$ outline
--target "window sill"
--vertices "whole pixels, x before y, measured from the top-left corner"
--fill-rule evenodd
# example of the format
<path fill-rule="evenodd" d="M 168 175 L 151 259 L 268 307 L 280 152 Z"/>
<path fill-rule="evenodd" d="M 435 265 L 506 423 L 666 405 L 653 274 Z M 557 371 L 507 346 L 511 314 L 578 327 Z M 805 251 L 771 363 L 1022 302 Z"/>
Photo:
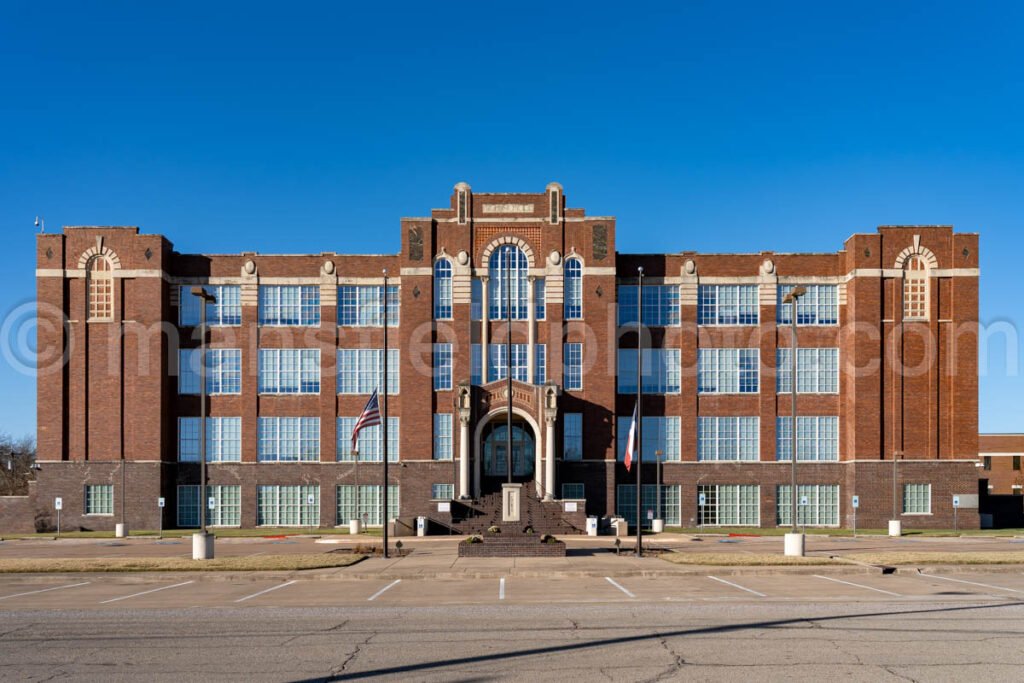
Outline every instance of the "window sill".
<path fill-rule="evenodd" d="M 87 512 L 82 516 L 91 517 L 112 517 L 115 515 L 112 513 L 91 513 Z"/>
<path fill-rule="evenodd" d="M 916 517 L 931 516 L 934 514 L 930 512 L 901 512 L 901 516 Z"/>

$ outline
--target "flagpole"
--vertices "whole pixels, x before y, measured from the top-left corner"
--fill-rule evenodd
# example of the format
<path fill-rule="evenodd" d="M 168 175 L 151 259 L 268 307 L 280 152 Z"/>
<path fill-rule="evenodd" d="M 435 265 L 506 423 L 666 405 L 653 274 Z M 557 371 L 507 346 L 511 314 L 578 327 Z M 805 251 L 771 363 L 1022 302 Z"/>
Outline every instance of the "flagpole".
<path fill-rule="evenodd" d="M 383 406 L 381 427 L 382 431 L 383 469 L 382 506 L 383 540 L 383 555 L 385 559 L 389 558 L 388 541 L 388 303 L 387 299 L 388 279 L 388 271 L 385 267 L 383 271 L 384 289 L 383 287 L 383 376 L 382 380 L 383 388 Z"/>
<path fill-rule="evenodd" d="M 642 335 L 643 319 L 642 306 L 643 266 L 638 268 L 637 308 L 638 312 L 637 330 L 638 334 L 637 347 L 637 394 L 636 403 L 637 425 L 636 472 L 636 522 L 637 526 L 636 549 L 636 557 L 642 557 L 642 521 L 641 512 L 642 508 L 641 499 L 642 494 L 641 483 L 642 441 L 642 421 L 643 417 L 642 400 Z"/>
<path fill-rule="evenodd" d="M 506 444 L 507 478 L 509 485 L 513 482 L 512 445 L 512 320 L 511 271 L 510 258 L 513 252 L 513 247 L 507 245 L 504 249 L 505 255 L 505 271 L 507 336 L 506 354 L 507 392 L 507 425 Z"/>

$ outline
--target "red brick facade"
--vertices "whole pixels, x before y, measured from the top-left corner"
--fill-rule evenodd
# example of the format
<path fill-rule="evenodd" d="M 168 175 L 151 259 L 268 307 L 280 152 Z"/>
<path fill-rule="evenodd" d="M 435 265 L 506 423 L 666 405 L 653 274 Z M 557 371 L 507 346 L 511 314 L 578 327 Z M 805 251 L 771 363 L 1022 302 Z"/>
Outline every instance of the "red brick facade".
<path fill-rule="evenodd" d="M 978 237 L 943 226 L 882 226 L 874 233 L 852 235 L 836 253 L 818 254 L 619 254 L 615 248 L 616 221 L 567 207 L 560 185 L 535 194 L 481 194 L 460 183 L 445 209 L 434 209 L 429 217 L 401 219 L 401 252 L 394 255 L 198 255 L 178 254 L 166 238 L 123 227 L 75 227 L 37 238 L 40 361 L 38 420 L 39 481 L 32 495 L 36 515 L 46 520 L 58 495 L 64 500 L 62 523 L 68 528 L 111 528 L 120 518 L 122 461 L 127 462 L 127 521 L 130 528 L 156 528 L 158 495 L 167 498 L 163 526 L 174 526 L 177 486 L 198 481 L 197 466 L 177 463 L 178 417 L 199 415 L 199 398 L 178 394 L 178 349 L 198 346 L 195 329 L 178 327 L 179 285 L 229 284 L 241 287 L 241 325 L 210 328 L 210 348 L 241 348 L 241 392 L 209 397 L 209 415 L 241 417 L 241 462 L 209 465 L 209 483 L 241 485 L 241 526 L 255 526 L 257 485 L 319 485 L 321 526 L 346 523 L 336 518 L 335 485 L 380 482 L 380 463 L 340 462 L 336 416 L 358 416 L 368 396 L 338 393 L 337 348 L 381 348 L 384 328 L 338 326 L 337 286 L 379 283 L 384 268 L 400 291 L 400 325 L 389 329 L 389 345 L 400 350 L 400 392 L 389 400 L 389 415 L 400 417 L 400 461 L 391 468 L 391 482 L 400 485 L 401 517 L 437 514 L 431 484 L 450 484 L 460 492 L 461 440 L 470 434 L 471 496 L 478 496 L 479 427 L 502 408 L 481 401 L 502 394 L 504 382 L 471 389 L 467 429 L 461 429 L 457 387 L 471 380 L 471 344 L 505 342 L 506 323 L 473 320 L 470 280 L 488 277 L 488 255 L 503 242 L 518 245 L 527 258 L 530 278 L 545 279 L 545 319 L 513 322 L 513 344 L 546 344 L 546 380 L 556 393 L 554 408 L 539 397 L 519 412 L 532 421 L 536 448 L 546 469 L 547 441 L 554 438 L 555 482 L 541 485 L 559 499 L 563 483 L 583 483 L 588 515 L 615 515 L 617 486 L 634 480 L 616 460 L 617 416 L 631 416 L 635 396 L 616 393 L 617 347 L 637 348 L 637 332 L 616 327 L 617 284 L 633 284 L 642 265 L 646 283 L 679 287 L 679 324 L 649 329 L 653 346 L 680 350 L 680 391 L 645 397 L 645 415 L 679 416 L 679 461 L 663 465 L 663 484 L 679 487 L 679 523 L 697 519 L 697 485 L 760 484 L 760 526 L 776 525 L 776 486 L 789 484 L 790 464 L 776 461 L 776 417 L 790 415 L 790 395 L 775 392 L 776 349 L 790 347 L 790 326 L 777 323 L 777 287 L 788 284 L 834 284 L 838 293 L 838 324 L 798 326 L 798 347 L 838 347 L 838 392 L 798 394 L 798 415 L 838 416 L 838 460 L 799 463 L 800 484 L 839 485 L 838 525 L 852 525 L 851 495 L 859 495 L 858 527 L 883 527 L 893 512 L 892 460 L 898 453 L 897 484 L 931 484 L 930 513 L 901 516 L 906 527 L 952 527 L 952 495 L 967 496 L 958 523 L 977 527 L 978 437 L 977 392 Z M 319 348 L 320 393 L 280 396 L 259 393 L 258 348 Z M 320 417 L 318 463 L 258 463 L 259 416 Z M 758 416 L 759 455 L 755 462 L 698 462 L 698 416 Z M 758 393 L 707 394 L 697 391 L 700 348 L 759 348 Z M 259 325 L 258 287 L 297 284 L 320 287 L 320 325 L 312 327 L 272 327 Z M 697 299 L 700 285 L 736 283 L 758 287 L 758 323 L 744 326 L 699 324 Z M 87 264 L 97 254 L 113 263 L 113 318 L 108 321 L 89 320 Z M 927 313 L 922 320 L 903 320 L 904 263 L 917 257 L 927 264 Z M 453 269 L 452 319 L 434 320 L 434 263 L 447 257 Z M 569 257 L 582 262 L 582 320 L 564 319 L 564 264 Z M 452 390 L 433 391 L 431 350 L 434 342 L 452 343 Z M 453 413 L 453 460 L 433 461 L 433 413 Z M 85 515 L 84 486 L 99 483 L 113 484 L 114 515 Z M 583 389 L 564 390 L 563 344 L 583 343 Z M 582 460 L 562 460 L 564 414 L 583 414 Z M 654 468 L 647 462 L 643 480 L 654 483 Z"/>
<path fill-rule="evenodd" d="M 1024 434 L 980 434 L 979 439 L 979 456 L 981 467 L 980 476 L 987 481 L 985 487 L 990 495 L 1024 495 Z"/>

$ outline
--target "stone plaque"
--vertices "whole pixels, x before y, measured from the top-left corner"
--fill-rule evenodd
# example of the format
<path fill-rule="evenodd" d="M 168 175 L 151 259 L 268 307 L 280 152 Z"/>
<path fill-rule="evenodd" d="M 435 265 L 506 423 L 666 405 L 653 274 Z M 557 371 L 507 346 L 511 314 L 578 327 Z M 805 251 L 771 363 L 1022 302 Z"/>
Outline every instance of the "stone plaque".
<path fill-rule="evenodd" d="M 520 498 L 522 485 L 517 483 L 509 484 L 507 483 L 502 485 L 502 499 L 503 503 L 502 510 L 502 518 L 503 522 L 520 522 Z"/>
<path fill-rule="evenodd" d="M 596 261 L 603 261 L 606 257 L 608 253 L 608 238 L 607 227 L 602 224 L 598 224 L 593 227 L 593 254 Z"/>
<path fill-rule="evenodd" d="M 422 261 L 423 257 L 423 248 L 424 244 L 422 228 L 418 227 L 412 227 L 409 231 L 409 256 L 411 261 Z"/>
<path fill-rule="evenodd" d="M 534 204 L 518 204 L 505 203 L 501 204 L 484 204 L 481 211 L 485 214 L 532 214 L 534 210 Z"/>

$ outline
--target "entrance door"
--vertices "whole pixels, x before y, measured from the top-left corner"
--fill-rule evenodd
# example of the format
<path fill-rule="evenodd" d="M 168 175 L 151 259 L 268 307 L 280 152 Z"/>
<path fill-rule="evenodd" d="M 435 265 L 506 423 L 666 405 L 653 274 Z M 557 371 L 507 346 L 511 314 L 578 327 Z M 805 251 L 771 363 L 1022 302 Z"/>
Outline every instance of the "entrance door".
<path fill-rule="evenodd" d="M 505 417 L 497 416 L 484 429 L 482 436 L 483 476 L 482 485 L 486 492 L 499 490 L 501 484 L 508 480 L 507 466 L 508 434 Z M 520 418 L 513 418 L 512 429 L 512 450 L 513 482 L 527 482 L 533 480 L 534 472 L 535 445 L 531 426 Z"/>

